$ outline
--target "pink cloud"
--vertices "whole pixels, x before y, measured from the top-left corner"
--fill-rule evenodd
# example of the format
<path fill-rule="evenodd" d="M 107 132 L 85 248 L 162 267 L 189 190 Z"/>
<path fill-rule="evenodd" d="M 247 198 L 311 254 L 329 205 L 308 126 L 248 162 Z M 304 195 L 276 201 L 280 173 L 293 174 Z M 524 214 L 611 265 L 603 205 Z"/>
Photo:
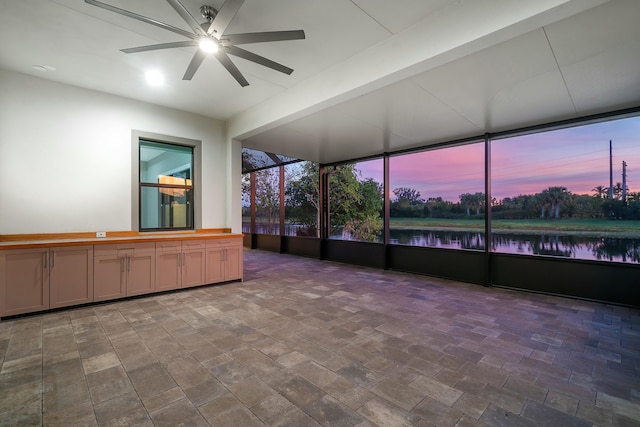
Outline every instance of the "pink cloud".
<path fill-rule="evenodd" d="M 630 192 L 640 192 L 640 117 L 626 119 L 552 131 L 493 141 L 491 146 L 492 154 L 492 196 L 498 199 L 524 194 L 533 194 L 552 186 L 563 186 L 575 194 L 593 194 L 592 189 L 598 185 L 609 186 L 609 140 L 613 140 L 613 183 L 622 182 L 622 160 L 627 162 L 627 185 Z M 460 194 L 467 193 L 484 192 L 484 145 L 480 143 L 390 157 L 390 188 L 407 187 L 417 189 L 424 198 L 439 196 L 451 201 L 458 201 Z M 379 159 L 360 163 L 357 166 L 364 178 L 371 177 L 382 183 L 383 173 L 383 161 Z"/>

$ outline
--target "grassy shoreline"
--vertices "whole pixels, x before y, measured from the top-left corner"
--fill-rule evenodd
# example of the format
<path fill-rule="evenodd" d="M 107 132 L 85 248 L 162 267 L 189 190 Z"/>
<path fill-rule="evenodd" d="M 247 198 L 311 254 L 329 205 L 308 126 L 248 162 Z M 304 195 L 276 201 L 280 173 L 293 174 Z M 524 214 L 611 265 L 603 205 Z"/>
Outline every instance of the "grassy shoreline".
<path fill-rule="evenodd" d="M 545 220 L 527 219 L 525 220 L 492 220 L 492 229 L 494 233 L 529 234 L 539 235 L 552 233 L 559 235 L 575 235 L 587 237 L 608 237 L 640 239 L 640 221 L 624 221 L 597 219 L 571 219 Z M 407 230 L 462 231 L 484 231 L 484 219 L 452 219 L 430 218 L 391 218 L 390 225 L 392 229 Z"/>
<path fill-rule="evenodd" d="M 546 235 L 550 234 L 562 236 L 578 236 L 596 238 L 615 238 L 640 239 L 640 221 L 632 221 L 597 219 L 562 219 L 554 220 L 527 219 L 523 220 L 492 220 L 492 233 L 499 234 Z M 459 219 L 425 218 L 390 218 L 390 225 L 392 230 L 418 230 L 473 232 L 484 232 L 484 219 L 469 219 L 465 218 Z M 249 217 L 242 220 L 248 222 Z"/>

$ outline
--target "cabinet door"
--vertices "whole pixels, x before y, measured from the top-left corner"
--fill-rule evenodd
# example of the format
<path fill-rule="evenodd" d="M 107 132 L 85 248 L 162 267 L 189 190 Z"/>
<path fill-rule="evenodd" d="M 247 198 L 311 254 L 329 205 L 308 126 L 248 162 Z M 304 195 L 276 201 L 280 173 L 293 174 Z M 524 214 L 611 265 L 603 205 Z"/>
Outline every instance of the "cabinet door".
<path fill-rule="evenodd" d="M 216 247 L 210 247 L 206 249 L 206 283 L 209 284 L 221 282 L 225 280 L 224 274 L 223 261 L 224 249 Z"/>
<path fill-rule="evenodd" d="M 176 249 L 172 251 L 168 250 L 162 250 L 158 249 L 156 253 L 156 291 L 162 291 L 181 288 L 181 265 L 182 261 L 180 252 Z"/>
<path fill-rule="evenodd" d="M 202 285 L 206 283 L 206 260 L 205 241 L 182 241 L 182 287 L 190 287 Z"/>
<path fill-rule="evenodd" d="M 150 293 L 155 291 L 155 244 L 141 243 L 134 246 L 133 252 L 128 255 L 126 259 L 127 279 L 127 295 L 129 296 Z"/>
<path fill-rule="evenodd" d="M 50 307 L 54 308 L 74 305 L 91 302 L 93 301 L 93 246 L 75 246 L 71 247 L 66 247 L 50 248 L 50 255 L 49 274 L 50 282 Z"/>
<path fill-rule="evenodd" d="M 225 271 L 225 280 L 233 280 L 242 279 L 243 252 L 242 247 L 233 246 L 226 248 L 224 267 Z"/>
<path fill-rule="evenodd" d="M 45 310 L 49 308 L 48 248 L 42 249 L 9 250 L 0 252 L 0 316 L 5 316 Z"/>
<path fill-rule="evenodd" d="M 96 255 L 94 258 L 94 301 L 101 301 L 126 297 L 126 285 L 125 257 L 116 255 Z"/>

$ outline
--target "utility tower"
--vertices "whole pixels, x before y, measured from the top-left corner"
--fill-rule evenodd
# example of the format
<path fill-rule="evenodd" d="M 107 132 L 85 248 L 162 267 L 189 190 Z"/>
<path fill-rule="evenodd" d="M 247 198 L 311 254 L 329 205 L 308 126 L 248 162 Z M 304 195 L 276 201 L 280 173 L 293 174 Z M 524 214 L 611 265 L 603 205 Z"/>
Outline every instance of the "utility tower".
<path fill-rule="evenodd" d="M 626 182 L 627 175 L 626 170 L 627 165 L 626 161 L 623 161 L 622 164 L 622 201 L 626 203 L 626 195 L 627 197 L 626 191 L 627 187 Z"/>
<path fill-rule="evenodd" d="M 610 164 L 610 182 L 609 189 L 608 193 L 609 199 L 613 199 L 613 169 L 612 148 L 612 142 L 610 139 L 609 144 Z"/>

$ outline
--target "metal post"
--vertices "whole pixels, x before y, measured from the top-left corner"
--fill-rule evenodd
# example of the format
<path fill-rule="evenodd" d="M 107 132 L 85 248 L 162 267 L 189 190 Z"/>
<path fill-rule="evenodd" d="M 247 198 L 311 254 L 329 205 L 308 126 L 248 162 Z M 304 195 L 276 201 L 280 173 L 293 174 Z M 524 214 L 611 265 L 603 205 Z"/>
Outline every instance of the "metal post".
<path fill-rule="evenodd" d="M 390 194 L 389 171 L 390 158 L 388 153 L 384 153 L 383 162 L 383 186 L 384 190 L 383 192 L 384 202 L 383 225 L 384 235 L 383 239 L 385 256 L 385 263 L 384 268 L 388 269 L 391 267 L 389 250 L 390 232 Z"/>
<path fill-rule="evenodd" d="M 287 248 L 287 239 L 285 236 L 286 232 L 285 227 L 285 170 L 283 165 L 279 165 L 279 224 L 280 246 L 280 253 L 286 253 L 288 249 Z"/>
<path fill-rule="evenodd" d="M 491 203 L 492 199 L 491 192 L 491 137 L 489 133 L 486 133 L 484 138 L 485 154 L 485 233 L 485 252 L 487 273 L 485 286 L 491 286 L 492 282 L 491 259 L 491 245 L 492 241 L 491 218 Z"/>
<path fill-rule="evenodd" d="M 257 210 L 256 201 L 256 172 L 251 172 L 250 175 L 250 222 L 251 244 L 251 248 L 254 249 L 257 247 L 256 243 L 257 239 L 256 222 L 256 208 Z"/>
<path fill-rule="evenodd" d="M 326 259 L 326 240 L 328 237 L 328 204 L 326 187 L 328 186 L 327 179 L 328 176 L 323 165 L 319 165 L 319 199 L 320 219 L 319 223 L 320 241 L 320 259 Z"/>
<path fill-rule="evenodd" d="M 285 169 L 282 164 L 279 168 L 279 184 L 280 192 L 279 205 L 280 203 L 279 218 L 280 234 L 281 236 L 285 235 Z"/>

